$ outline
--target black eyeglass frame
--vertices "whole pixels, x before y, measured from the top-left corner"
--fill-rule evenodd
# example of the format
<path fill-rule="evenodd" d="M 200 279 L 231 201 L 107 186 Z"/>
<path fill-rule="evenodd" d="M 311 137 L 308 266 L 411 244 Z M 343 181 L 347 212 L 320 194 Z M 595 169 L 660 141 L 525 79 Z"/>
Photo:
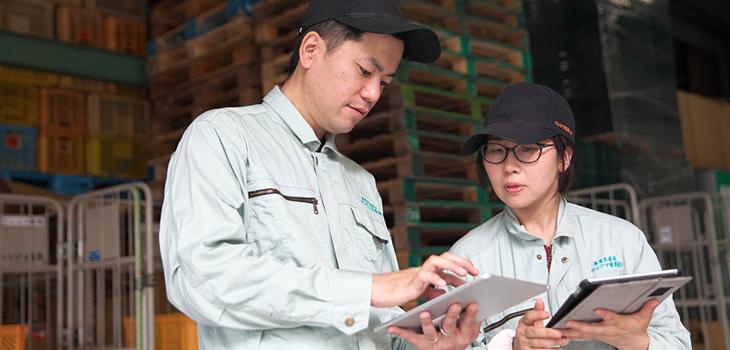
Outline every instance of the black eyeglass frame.
<path fill-rule="evenodd" d="M 539 147 L 540 151 L 539 155 L 534 161 L 528 162 L 521 160 L 517 154 L 516 148 L 520 146 L 524 146 L 524 144 L 519 144 L 513 147 L 507 147 L 501 144 L 497 143 L 487 143 L 480 146 L 479 151 L 483 160 L 491 164 L 500 164 L 504 162 L 507 158 L 511 150 L 515 157 L 515 159 L 524 164 L 531 164 L 537 162 L 541 158 L 542 152 L 545 148 L 551 146 L 555 146 L 555 144 L 534 143 Z M 487 160 L 483 150 L 489 145 L 497 145 L 502 147 L 505 149 L 504 158 L 500 161 L 495 163 Z"/>

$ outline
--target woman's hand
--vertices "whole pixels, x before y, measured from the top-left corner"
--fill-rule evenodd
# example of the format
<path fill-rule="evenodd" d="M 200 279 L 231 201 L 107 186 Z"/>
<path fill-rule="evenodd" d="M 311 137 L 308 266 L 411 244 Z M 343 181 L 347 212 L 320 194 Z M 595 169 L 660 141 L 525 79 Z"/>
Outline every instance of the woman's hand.
<path fill-rule="evenodd" d="M 564 336 L 571 340 L 580 340 L 595 339 L 614 346 L 622 350 L 628 350 L 635 349 L 644 350 L 648 349 L 650 340 L 647 331 L 650 322 L 655 308 L 659 305 L 659 301 L 652 299 L 644 304 L 641 310 L 633 314 L 627 315 L 620 315 L 610 311 L 601 309 L 595 310 L 595 314 L 604 320 L 596 323 L 586 323 L 574 321 L 569 321 L 565 324 L 571 329 L 562 331 Z"/>
<path fill-rule="evenodd" d="M 419 315 L 422 323 L 423 334 L 419 334 L 394 326 L 388 327 L 388 332 L 404 339 L 414 345 L 416 349 L 450 349 L 466 349 L 469 345 L 475 341 L 479 334 L 479 328 L 482 322 L 475 322 L 478 306 L 475 302 L 468 305 L 457 326 L 457 321 L 461 313 L 462 309 L 459 303 L 454 303 L 449 308 L 446 315 L 442 321 L 441 329 L 437 330 L 433 324 L 431 316 L 428 311 L 424 311 Z"/>
<path fill-rule="evenodd" d="M 565 345 L 568 343 L 568 339 L 564 337 L 560 330 L 545 328 L 543 320 L 549 318 L 550 314 L 544 310 L 544 303 L 541 299 L 537 299 L 533 310 L 527 312 L 519 322 L 513 342 L 513 350 L 541 349 L 547 349 L 554 346 Z"/>

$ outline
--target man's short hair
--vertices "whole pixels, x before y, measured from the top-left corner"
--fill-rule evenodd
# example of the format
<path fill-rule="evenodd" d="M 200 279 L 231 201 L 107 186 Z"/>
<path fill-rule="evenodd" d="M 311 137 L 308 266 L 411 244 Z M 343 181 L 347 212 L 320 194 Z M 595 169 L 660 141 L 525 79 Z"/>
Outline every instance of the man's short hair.
<path fill-rule="evenodd" d="M 329 54 L 338 48 L 348 40 L 359 41 L 366 32 L 347 25 L 334 20 L 328 20 L 311 26 L 305 32 L 300 35 L 295 43 L 293 52 L 290 59 L 289 73 L 287 79 L 291 77 L 295 70 L 299 62 L 299 50 L 304 36 L 311 31 L 317 32 L 327 44 L 326 54 Z M 391 35 L 404 42 L 407 40 L 408 33 L 400 33 Z"/>

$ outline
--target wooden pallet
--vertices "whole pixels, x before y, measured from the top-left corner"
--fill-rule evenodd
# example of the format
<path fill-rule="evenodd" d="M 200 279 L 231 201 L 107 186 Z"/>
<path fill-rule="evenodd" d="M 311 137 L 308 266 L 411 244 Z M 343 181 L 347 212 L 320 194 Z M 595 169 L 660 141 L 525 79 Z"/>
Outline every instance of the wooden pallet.
<path fill-rule="evenodd" d="M 455 225 L 444 224 L 442 227 L 433 227 L 431 228 L 405 225 L 400 226 L 389 227 L 394 247 L 397 253 L 410 251 L 419 249 L 423 247 L 436 246 L 450 246 L 472 229 L 480 224 L 466 225 L 459 224 Z"/>
<path fill-rule="evenodd" d="M 399 157 L 422 151 L 456 155 L 460 155 L 460 151 L 463 143 L 468 137 L 445 133 L 414 130 L 416 131 L 406 131 L 389 134 L 382 134 L 369 138 L 358 139 L 344 144 L 340 138 L 338 141 L 338 150 L 348 157 L 359 163 L 372 161 L 394 156 Z"/>
<path fill-rule="evenodd" d="M 153 137 L 150 141 L 150 157 L 154 158 L 172 153 L 175 149 L 183 133 L 192 120 L 200 114 L 208 110 L 216 108 L 243 106 L 261 103 L 262 97 L 259 87 L 257 83 L 260 76 L 258 64 L 250 63 L 242 65 L 238 65 L 189 86 L 174 93 L 155 100 L 155 117 L 152 121 L 152 133 Z"/>
<path fill-rule="evenodd" d="M 257 2 L 254 6 L 254 18 L 256 22 L 256 41 L 260 44 L 266 43 L 281 37 L 289 35 L 293 32 L 296 33 L 299 29 L 302 17 L 310 1 L 302 0 L 264 0 Z"/>
<path fill-rule="evenodd" d="M 414 110 L 418 110 L 422 112 L 429 112 L 438 115 L 447 115 L 459 118 L 468 118 L 483 121 L 489 106 L 494 99 L 440 89 L 432 87 L 408 83 L 396 82 L 391 84 L 371 111 L 373 113 L 405 107 Z"/>
<path fill-rule="evenodd" d="M 531 70 L 526 67 L 513 65 L 509 63 L 498 60 L 478 57 L 468 54 L 460 54 L 447 49 L 443 49 L 440 58 L 432 65 L 451 70 L 465 75 L 481 77 L 500 82 L 509 83 L 524 81 L 529 81 L 532 79 Z"/>
<path fill-rule="evenodd" d="M 470 13 L 451 9 L 421 0 L 401 0 L 399 3 L 404 17 L 435 28 L 442 28 L 463 35 L 470 35 L 508 44 L 518 47 L 528 47 L 527 30 L 516 25 L 516 17 L 504 17 L 512 23 L 507 23 L 486 17 L 476 16 Z M 486 6 L 471 6 L 468 8 L 472 13 L 492 15 Z"/>
<path fill-rule="evenodd" d="M 443 30 L 440 36 L 443 50 L 442 54 L 455 54 L 464 57 L 474 57 L 503 62 L 515 67 L 520 67 L 531 68 L 531 58 L 526 47 L 518 47 L 503 43 L 486 40 L 469 36 L 457 35 L 453 33 L 443 33 Z"/>
<path fill-rule="evenodd" d="M 183 1 L 175 0 L 164 0 L 155 5 L 151 12 L 151 37 L 156 38 L 183 24 L 187 21 L 227 1 L 223 0 L 187 0 Z"/>
<path fill-rule="evenodd" d="M 296 0 L 267 0 L 258 2 L 255 6 L 254 12 L 256 39 L 260 46 L 262 67 L 262 93 L 266 94 L 276 85 L 282 86 L 289 74 L 289 64 L 295 43 L 298 37 L 298 32 L 302 16 L 310 1 Z"/>
<path fill-rule="evenodd" d="M 469 202 L 451 202 L 447 204 L 427 204 L 415 202 L 408 202 L 403 204 L 394 206 L 384 206 L 383 213 L 389 226 L 403 226 L 414 225 L 424 227 L 436 228 L 451 227 L 471 227 L 483 223 L 494 215 L 492 206 Z"/>
<path fill-rule="evenodd" d="M 425 179 L 413 178 L 399 178 L 390 180 L 377 182 L 377 188 L 385 205 L 399 205 L 406 202 L 431 200 L 436 201 L 448 201 L 454 203 L 465 202 L 484 203 L 488 203 L 489 199 L 482 189 L 477 180 L 466 179 L 462 180 L 456 179 L 450 181 L 436 180 L 429 178 Z"/>
<path fill-rule="evenodd" d="M 183 71 L 195 61 L 203 58 L 218 65 L 228 62 L 233 62 L 258 60 L 258 52 L 257 47 L 253 42 L 253 23 L 249 18 L 242 16 L 236 16 L 228 23 L 185 42 L 175 49 L 158 53 L 148 59 L 147 65 L 148 75 L 154 77 L 163 74 L 179 74 L 178 71 Z"/>
<path fill-rule="evenodd" d="M 453 70 L 420 63 L 411 62 L 406 64 L 401 64 L 398 70 L 397 79 L 402 82 L 431 87 L 443 90 L 490 99 L 494 99 L 501 94 L 509 83 L 509 82 L 500 81 L 457 72 Z"/>
<path fill-rule="evenodd" d="M 384 181 L 400 177 L 432 177 L 435 179 L 477 179 L 477 174 L 475 168 L 474 156 L 465 157 L 439 153 L 427 152 L 419 152 L 399 157 L 388 157 L 368 162 L 364 162 L 360 164 L 364 168 L 374 175 L 377 181 Z"/>

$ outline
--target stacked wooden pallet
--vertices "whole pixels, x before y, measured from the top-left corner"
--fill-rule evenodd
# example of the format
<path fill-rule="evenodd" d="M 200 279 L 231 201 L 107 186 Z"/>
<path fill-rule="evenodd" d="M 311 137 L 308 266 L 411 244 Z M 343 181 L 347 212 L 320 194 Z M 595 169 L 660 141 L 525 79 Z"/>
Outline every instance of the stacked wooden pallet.
<path fill-rule="evenodd" d="M 152 32 L 155 37 L 149 42 L 148 73 L 150 80 L 150 94 L 153 101 L 155 115 L 152 121 L 152 137 L 149 144 L 153 177 L 150 182 L 157 201 L 162 199 L 166 170 L 170 155 L 175 149 L 183 133 L 192 120 L 203 112 L 215 108 L 240 106 L 261 103 L 261 93 L 259 51 L 254 39 L 254 28 L 251 16 L 252 2 L 237 0 L 191 0 L 181 1 L 166 0 L 159 3 L 152 11 Z"/>
<path fill-rule="evenodd" d="M 479 186 L 475 166 L 476 155 L 460 156 L 460 149 L 466 138 L 481 128 L 490 103 L 512 82 L 531 80 L 530 58 L 522 11 L 519 3 L 514 1 L 461 0 L 451 1 L 399 0 L 405 18 L 436 30 L 442 42 L 442 54 L 437 62 L 430 64 L 403 61 L 399 67 L 396 81 L 383 95 L 371 113 L 350 134 L 337 136 L 338 149 L 374 174 L 384 202 L 384 214 L 392 235 L 401 268 L 420 265 L 426 256 L 446 251 L 459 237 L 502 210 L 503 206 L 496 198 L 489 198 Z"/>

